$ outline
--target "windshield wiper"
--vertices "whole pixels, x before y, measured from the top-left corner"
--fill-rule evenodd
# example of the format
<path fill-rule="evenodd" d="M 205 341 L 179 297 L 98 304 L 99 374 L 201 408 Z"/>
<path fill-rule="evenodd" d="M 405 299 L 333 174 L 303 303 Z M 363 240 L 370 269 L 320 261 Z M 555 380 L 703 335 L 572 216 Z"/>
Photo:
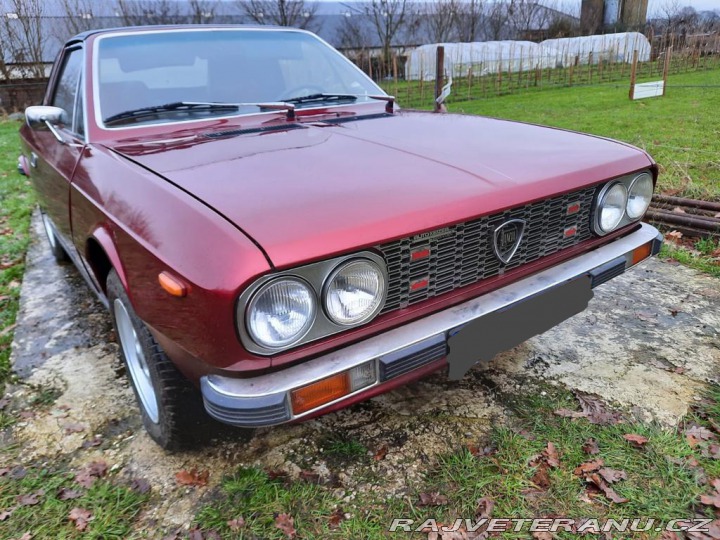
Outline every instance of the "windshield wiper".
<path fill-rule="evenodd" d="M 140 108 L 126 111 L 110 116 L 103 121 L 108 125 L 126 120 L 134 119 L 138 119 L 149 116 L 153 116 L 159 113 L 184 111 L 213 112 L 234 112 L 239 110 L 245 104 L 227 103 L 199 102 L 183 102 L 185 101 Z M 246 104 L 250 106 L 256 104 Z"/>
<path fill-rule="evenodd" d="M 345 94 L 315 93 L 303 96 L 300 96 L 282 100 L 283 102 L 297 104 L 301 105 L 305 103 L 318 102 L 348 101 L 353 102 L 357 100 L 358 95 Z"/>

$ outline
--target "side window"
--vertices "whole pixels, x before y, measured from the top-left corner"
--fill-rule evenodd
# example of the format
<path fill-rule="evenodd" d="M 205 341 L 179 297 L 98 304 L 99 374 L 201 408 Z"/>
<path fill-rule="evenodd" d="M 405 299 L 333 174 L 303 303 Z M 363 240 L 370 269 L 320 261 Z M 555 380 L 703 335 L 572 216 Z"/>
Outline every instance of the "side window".
<path fill-rule="evenodd" d="M 75 111 L 77 95 L 82 68 L 83 53 L 82 49 L 76 49 L 71 51 L 66 55 L 55 90 L 51 105 L 62 108 L 66 113 L 64 120 L 64 125 L 69 129 L 74 130 Z"/>

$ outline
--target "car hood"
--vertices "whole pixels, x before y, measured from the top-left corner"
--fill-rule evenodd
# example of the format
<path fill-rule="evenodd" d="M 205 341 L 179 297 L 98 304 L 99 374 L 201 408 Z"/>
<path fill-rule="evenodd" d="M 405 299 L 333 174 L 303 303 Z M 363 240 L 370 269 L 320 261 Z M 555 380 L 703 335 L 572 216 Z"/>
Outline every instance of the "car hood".
<path fill-rule="evenodd" d="M 356 116 L 292 123 L 273 121 L 257 127 L 178 133 L 172 138 L 123 140 L 110 145 L 115 151 L 162 176 L 199 199 L 238 226 L 262 248 L 274 266 L 285 267 L 373 245 L 559 194 L 650 166 L 652 162 L 644 152 L 622 143 L 562 130 L 475 116 L 410 112 L 387 115 Z"/>

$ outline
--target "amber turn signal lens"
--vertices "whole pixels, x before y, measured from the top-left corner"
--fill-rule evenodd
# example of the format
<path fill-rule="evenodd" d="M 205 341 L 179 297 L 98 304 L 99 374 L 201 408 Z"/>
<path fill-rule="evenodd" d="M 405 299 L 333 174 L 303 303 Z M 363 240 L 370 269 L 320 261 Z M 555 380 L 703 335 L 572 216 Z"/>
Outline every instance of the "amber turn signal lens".
<path fill-rule="evenodd" d="M 348 394 L 351 390 L 350 381 L 348 373 L 344 372 L 298 389 L 291 392 L 291 400 L 293 412 L 296 415 L 303 413 Z"/>
<path fill-rule="evenodd" d="M 165 270 L 159 274 L 158 279 L 162 288 L 172 296 L 183 297 L 187 295 L 187 288 L 179 279 L 174 277 L 167 272 Z"/>
<path fill-rule="evenodd" d="M 632 255 L 632 265 L 635 265 L 651 256 L 652 248 L 652 243 L 647 243 L 633 250 Z"/>

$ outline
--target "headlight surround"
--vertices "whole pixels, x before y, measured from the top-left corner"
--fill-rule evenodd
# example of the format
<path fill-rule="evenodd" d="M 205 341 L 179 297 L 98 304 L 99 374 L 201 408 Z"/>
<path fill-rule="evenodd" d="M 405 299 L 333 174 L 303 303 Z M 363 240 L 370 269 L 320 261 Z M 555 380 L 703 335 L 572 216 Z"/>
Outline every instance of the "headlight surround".
<path fill-rule="evenodd" d="M 343 263 L 329 276 L 323 291 L 323 302 L 326 314 L 331 321 L 342 326 L 354 326 L 367 321 L 374 317 L 384 304 L 386 289 L 386 279 L 383 271 L 380 266 L 367 259 L 355 259 Z"/>
<path fill-rule="evenodd" d="M 623 220 L 627 204 L 628 194 L 627 187 L 618 181 L 607 185 L 601 192 L 598 198 L 595 217 L 595 228 L 597 233 L 601 235 L 608 234 L 617 228 Z"/>
<path fill-rule="evenodd" d="M 642 173 L 634 178 L 628 190 L 628 199 L 626 209 L 627 216 L 633 220 L 640 219 L 645 213 L 650 205 L 654 189 L 652 176 L 647 173 Z"/>
<path fill-rule="evenodd" d="M 317 309 L 317 301 L 315 293 L 310 285 L 300 278 L 294 277 L 283 277 L 268 282 L 258 289 L 248 304 L 246 314 L 247 331 L 255 342 L 264 347 L 271 349 L 284 348 L 302 339 L 309 330 L 314 322 Z"/>

